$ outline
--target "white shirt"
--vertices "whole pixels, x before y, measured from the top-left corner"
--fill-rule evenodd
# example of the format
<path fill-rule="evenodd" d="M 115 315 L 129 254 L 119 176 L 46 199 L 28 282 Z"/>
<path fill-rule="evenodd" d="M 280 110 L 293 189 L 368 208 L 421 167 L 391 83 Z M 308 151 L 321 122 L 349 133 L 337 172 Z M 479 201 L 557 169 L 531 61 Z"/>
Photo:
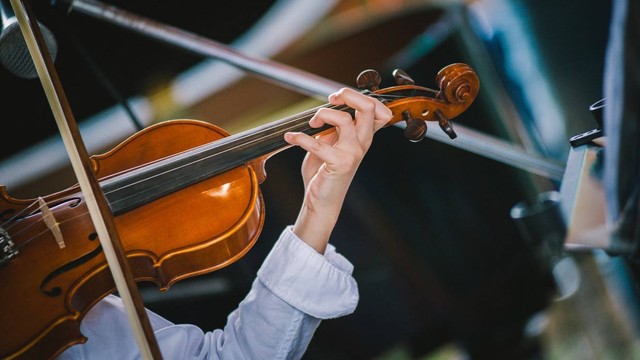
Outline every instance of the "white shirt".
<path fill-rule="evenodd" d="M 224 328 L 206 332 L 193 325 L 172 323 L 149 310 L 148 315 L 164 360 L 183 359 L 294 359 L 301 358 L 321 320 L 338 317 L 352 313 L 355 309 L 359 299 L 357 284 L 352 276 L 353 265 L 328 244 L 324 257 L 302 241 L 287 226 L 262 265 L 248 295 L 230 315 Z M 89 340 L 84 344 L 72 346 L 59 356 L 57 360 L 72 359 L 140 359 L 138 346 L 129 326 L 127 316 L 120 298 L 110 294 L 90 310 L 81 323 L 81 331 Z"/>

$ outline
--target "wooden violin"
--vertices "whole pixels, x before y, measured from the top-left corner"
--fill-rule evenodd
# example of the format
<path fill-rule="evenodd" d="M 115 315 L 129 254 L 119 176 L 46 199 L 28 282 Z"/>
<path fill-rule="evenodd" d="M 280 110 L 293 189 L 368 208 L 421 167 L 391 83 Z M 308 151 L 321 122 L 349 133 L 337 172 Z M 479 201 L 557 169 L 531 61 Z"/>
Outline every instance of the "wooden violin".
<path fill-rule="evenodd" d="M 242 257 L 256 241 L 262 229 L 265 211 L 259 184 L 265 180 L 265 162 L 270 156 L 290 146 L 282 139 L 285 132 L 298 131 L 317 136 L 333 129 L 329 127 L 311 128 L 308 123 L 317 108 L 234 135 L 206 122 L 191 120 L 170 120 L 149 127 L 135 134 L 107 153 L 91 157 L 91 162 L 112 212 L 125 251 L 136 281 L 153 281 L 164 291 L 181 279 L 210 272 L 228 265 Z M 92 306 L 116 289 L 82 195 L 77 186 L 36 199 L 17 199 L 10 196 L 3 185 L 0 189 L 0 305 L 0 357 L 5 358 L 38 359 L 54 357 L 70 346 L 87 341 L 79 329 L 83 317 Z M 406 121 L 405 135 L 417 142 L 426 132 L 426 121 L 436 121 L 452 139 L 456 135 L 448 121 L 467 109 L 478 93 L 479 81 L 474 71 L 466 64 L 451 64 L 437 74 L 438 91 L 418 86 L 402 71 L 394 71 L 397 86 L 379 89 L 380 76 L 372 69 L 361 73 L 357 81 L 367 94 L 380 100 L 393 111 L 393 117 L 389 124 Z M 322 105 L 350 111 L 346 106 Z"/>

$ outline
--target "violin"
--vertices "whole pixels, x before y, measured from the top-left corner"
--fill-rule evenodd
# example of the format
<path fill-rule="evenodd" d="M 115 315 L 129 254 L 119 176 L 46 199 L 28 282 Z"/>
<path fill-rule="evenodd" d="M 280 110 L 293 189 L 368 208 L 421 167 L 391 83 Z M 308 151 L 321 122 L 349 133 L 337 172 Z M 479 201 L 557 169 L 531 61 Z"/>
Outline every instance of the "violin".
<path fill-rule="evenodd" d="M 135 280 L 155 282 L 163 292 L 179 280 L 211 272 L 231 264 L 248 252 L 258 239 L 264 223 L 265 209 L 259 185 L 266 179 L 265 164 L 269 157 L 289 147 L 282 136 L 288 131 L 298 131 L 317 136 L 333 131 L 332 127 L 311 128 L 308 123 L 318 107 L 292 116 L 233 135 L 209 123 L 196 120 L 170 120 L 153 125 L 133 135 L 107 153 L 91 156 L 91 165 L 108 202 Z M 11 197 L 4 186 L 0 187 L 0 302 L 4 309 L 0 313 L 0 357 L 12 359 L 53 358 L 70 346 L 87 341 L 80 331 L 80 323 L 90 308 L 116 288 L 82 194 L 77 185 L 36 199 L 19 199 Z M 473 68 L 457 62 L 444 68 L 436 76 L 438 91 L 415 85 L 407 74 L 400 70 L 393 71 L 398 86 L 380 89 L 380 75 L 372 70 L 363 71 L 357 78 L 358 87 L 370 96 L 380 100 L 393 111 L 393 117 L 387 126 L 403 121 L 407 124 L 403 133 L 413 142 L 423 138 L 427 130 L 426 121 L 436 121 L 453 140 L 455 133 L 449 121 L 466 110 L 478 94 L 479 82 Z M 354 113 L 348 107 L 325 104 L 320 107 L 331 107 Z"/>

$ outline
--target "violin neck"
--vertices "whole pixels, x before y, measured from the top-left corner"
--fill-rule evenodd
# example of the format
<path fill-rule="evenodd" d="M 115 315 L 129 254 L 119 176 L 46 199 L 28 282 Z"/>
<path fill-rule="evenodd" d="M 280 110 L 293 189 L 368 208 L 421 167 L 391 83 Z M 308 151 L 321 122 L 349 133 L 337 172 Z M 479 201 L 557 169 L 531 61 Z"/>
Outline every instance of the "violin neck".
<path fill-rule="evenodd" d="M 290 145 L 284 141 L 284 133 L 289 132 L 302 132 L 312 136 L 329 129 L 328 125 L 318 128 L 311 128 L 308 122 L 320 107 L 329 107 L 354 112 L 346 106 L 335 106 L 326 104 L 319 107 L 206 144 L 102 181 L 101 185 L 112 212 L 116 215 L 141 206 L 161 197 L 245 164 L 253 160 L 278 151 Z"/>

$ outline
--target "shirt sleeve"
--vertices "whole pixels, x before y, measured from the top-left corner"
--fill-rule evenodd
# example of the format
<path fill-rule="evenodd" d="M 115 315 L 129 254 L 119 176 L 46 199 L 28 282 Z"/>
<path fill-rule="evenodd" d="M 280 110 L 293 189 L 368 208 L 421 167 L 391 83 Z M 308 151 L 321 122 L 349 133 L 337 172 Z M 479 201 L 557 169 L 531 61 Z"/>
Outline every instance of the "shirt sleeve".
<path fill-rule="evenodd" d="M 356 308 L 359 298 L 357 284 L 352 276 L 353 266 L 346 258 L 336 252 L 332 245 L 328 246 L 325 254 L 320 254 L 301 240 L 287 226 L 260 268 L 248 294 L 234 311 L 229 315 L 224 328 L 206 332 L 193 325 L 183 324 L 174 324 L 148 310 L 150 320 L 164 359 L 297 359 L 301 358 L 321 320 L 343 316 L 352 313 Z M 81 325 L 81 330 L 88 338 L 87 344 L 72 346 L 61 354 L 58 359 L 139 359 L 138 347 L 131 332 L 121 300 L 113 295 L 109 295 L 88 312 Z"/>

